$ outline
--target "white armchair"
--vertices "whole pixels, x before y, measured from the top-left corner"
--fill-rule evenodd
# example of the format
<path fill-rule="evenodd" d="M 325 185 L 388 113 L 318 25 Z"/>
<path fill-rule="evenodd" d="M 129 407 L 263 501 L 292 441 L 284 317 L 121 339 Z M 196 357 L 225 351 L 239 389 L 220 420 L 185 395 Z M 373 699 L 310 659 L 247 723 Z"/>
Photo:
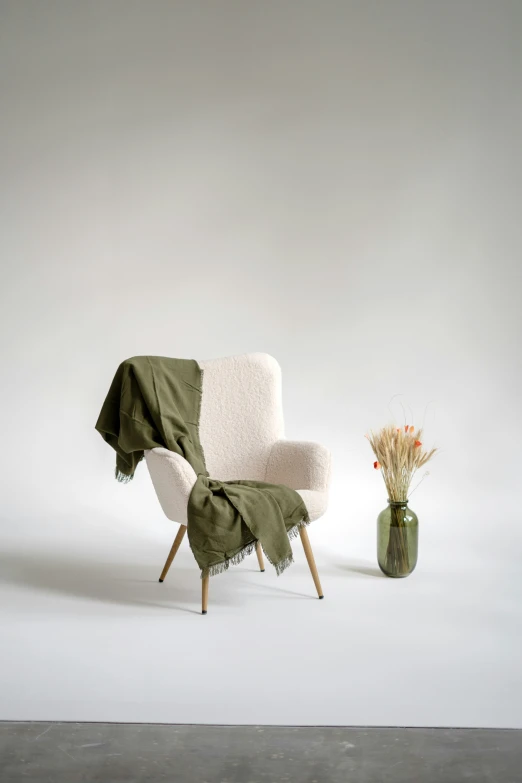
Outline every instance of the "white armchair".
<path fill-rule="evenodd" d="M 198 363 L 203 370 L 202 397 L 199 431 L 208 471 L 212 479 L 227 480 L 249 479 L 284 484 L 298 491 L 305 503 L 311 522 L 323 515 L 327 507 L 330 472 L 330 452 L 318 443 L 285 440 L 281 388 L 281 371 L 277 361 L 267 354 L 253 353 Z M 187 510 L 189 497 L 196 479 L 195 471 L 184 458 L 164 448 L 156 448 L 145 452 L 145 458 L 159 501 L 166 516 L 181 525 L 159 579 L 162 583 L 187 530 Z M 323 595 L 306 529 L 302 526 L 300 533 L 305 552 L 319 597 Z M 208 594 L 208 578 L 203 580 L 203 613 L 207 612 Z M 258 545 L 257 552 L 260 569 L 264 571 L 262 551 Z"/>

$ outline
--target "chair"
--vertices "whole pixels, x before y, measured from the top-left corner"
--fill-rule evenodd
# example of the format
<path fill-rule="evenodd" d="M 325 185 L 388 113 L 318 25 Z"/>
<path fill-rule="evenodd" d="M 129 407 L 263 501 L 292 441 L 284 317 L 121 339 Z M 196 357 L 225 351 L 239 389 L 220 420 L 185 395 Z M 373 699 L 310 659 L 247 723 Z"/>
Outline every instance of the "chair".
<path fill-rule="evenodd" d="M 281 370 L 275 359 L 264 352 L 242 355 L 200 362 L 203 373 L 199 432 L 208 472 L 212 479 L 225 480 L 249 479 L 284 484 L 298 491 L 306 505 L 311 522 L 323 515 L 327 507 L 330 470 L 330 453 L 325 447 L 313 442 L 285 440 L 282 405 Z M 145 452 L 145 459 L 161 506 L 168 519 L 181 524 L 159 580 L 163 582 L 187 530 L 187 505 L 197 474 L 183 457 L 164 448 L 155 448 Z M 319 598 L 323 595 L 306 527 L 298 530 Z M 208 576 L 202 580 L 202 613 L 207 614 L 209 580 Z M 261 546 L 257 543 L 256 549 L 260 570 L 265 571 Z"/>

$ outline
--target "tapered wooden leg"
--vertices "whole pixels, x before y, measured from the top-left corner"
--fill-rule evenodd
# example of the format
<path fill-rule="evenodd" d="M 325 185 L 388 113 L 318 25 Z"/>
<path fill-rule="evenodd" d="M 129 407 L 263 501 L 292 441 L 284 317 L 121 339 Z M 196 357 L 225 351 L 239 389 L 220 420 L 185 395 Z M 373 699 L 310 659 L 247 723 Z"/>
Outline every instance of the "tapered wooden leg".
<path fill-rule="evenodd" d="M 261 573 L 265 571 L 264 559 L 263 556 L 262 548 L 260 543 L 259 540 L 256 544 L 256 552 L 260 569 Z"/>
<path fill-rule="evenodd" d="M 169 554 L 159 580 L 160 583 L 163 582 L 182 541 L 187 530 L 187 526 L 181 524 L 177 534 Z"/>
<path fill-rule="evenodd" d="M 324 598 L 313 554 L 306 529 L 303 525 L 299 530 L 300 535 L 307 560 L 314 582 L 318 594 L 319 600 Z"/>
<path fill-rule="evenodd" d="M 209 577 L 208 575 L 202 578 L 202 615 L 207 613 L 208 602 L 209 582 Z"/>

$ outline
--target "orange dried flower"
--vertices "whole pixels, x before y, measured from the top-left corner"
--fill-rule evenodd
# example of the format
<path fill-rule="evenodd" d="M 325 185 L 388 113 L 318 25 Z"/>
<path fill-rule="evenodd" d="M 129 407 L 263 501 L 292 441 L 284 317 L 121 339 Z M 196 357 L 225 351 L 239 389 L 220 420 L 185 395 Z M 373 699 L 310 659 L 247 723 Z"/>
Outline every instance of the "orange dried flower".
<path fill-rule="evenodd" d="M 381 464 L 377 461 L 376 460 L 373 464 L 374 469 L 379 469 L 381 468 Z"/>
<path fill-rule="evenodd" d="M 418 440 L 416 440 L 414 445 L 416 446 L 414 447 L 420 447 L 422 444 L 423 443 Z"/>

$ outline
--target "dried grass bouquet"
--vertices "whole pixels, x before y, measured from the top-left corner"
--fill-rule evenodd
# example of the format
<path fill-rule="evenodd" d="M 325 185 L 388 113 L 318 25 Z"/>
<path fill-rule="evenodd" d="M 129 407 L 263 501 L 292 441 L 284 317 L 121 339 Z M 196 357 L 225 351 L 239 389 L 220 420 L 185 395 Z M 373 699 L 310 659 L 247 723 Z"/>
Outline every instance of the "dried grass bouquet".
<path fill-rule="evenodd" d="M 365 436 L 368 440 L 376 457 L 373 468 L 381 470 L 388 493 L 388 500 L 394 502 L 407 502 L 412 481 L 417 471 L 421 468 L 434 456 L 438 449 L 424 450 L 422 442 L 422 429 L 417 430 L 412 426 L 406 425 L 400 429 L 393 425 L 388 425 L 376 433 L 371 431 Z M 416 486 L 417 487 L 428 473 L 427 471 Z"/>

